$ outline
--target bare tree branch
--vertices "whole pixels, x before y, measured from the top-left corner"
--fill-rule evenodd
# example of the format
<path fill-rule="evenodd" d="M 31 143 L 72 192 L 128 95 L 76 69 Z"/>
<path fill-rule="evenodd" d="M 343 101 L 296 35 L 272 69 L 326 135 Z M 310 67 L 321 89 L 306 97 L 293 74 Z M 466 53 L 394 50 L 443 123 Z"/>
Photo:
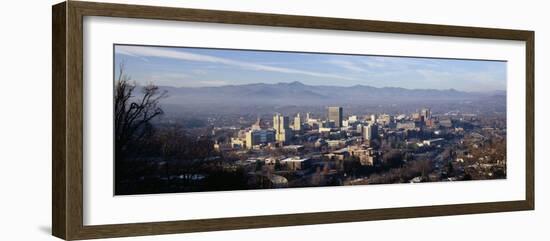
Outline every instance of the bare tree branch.
<path fill-rule="evenodd" d="M 125 72 L 125 65 L 123 62 L 119 64 L 119 68 L 115 91 L 115 109 L 114 113 L 115 119 L 115 153 L 117 160 L 124 158 L 127 154 L 128 145 L 132 142 L 138 141 L 144 137 L 151 128 L 145 128 L 150 125 L 150 121 L 164 113 L 162 109 L 159 105 L 159 101 L 167 96 L 165 91 L 160 91 L 159 87 L 151 83 L 142 88 L 142 96 L 138 97 L 134 96 L 133 93 L 136 87 L 136 83 L 131 83 L 131 78 Z"/>

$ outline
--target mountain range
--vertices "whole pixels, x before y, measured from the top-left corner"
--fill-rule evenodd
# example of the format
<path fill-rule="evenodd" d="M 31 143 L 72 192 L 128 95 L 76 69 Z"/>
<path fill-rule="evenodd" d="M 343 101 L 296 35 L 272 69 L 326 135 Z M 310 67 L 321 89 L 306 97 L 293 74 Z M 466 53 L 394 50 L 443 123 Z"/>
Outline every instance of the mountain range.
<path fill-rule="evenodd" d="M 432 89 L 410 89 L 395 87 L 376 87 L 364 85 L 358 85 L 346 87 L 338 86 L 307 85 L 297 81 L 293 82 L 270 84 L 260 83 L 240 85 L 231 85 L 212 87 L 178 87 L 160 86 L 160 88 L 167 91 L 169 97 L 163 100 L 163 103 L 179 105 L 236 105 L 240 106 L 255 105 L 335 105 L 352 104 L 401 103 L 422 101 L 423 102 L 452 102 L 478 100 L 485 97 L 505 96 L 506 91 L 476 92 L 468 92 L 451 89 L 442 90 Z"/>

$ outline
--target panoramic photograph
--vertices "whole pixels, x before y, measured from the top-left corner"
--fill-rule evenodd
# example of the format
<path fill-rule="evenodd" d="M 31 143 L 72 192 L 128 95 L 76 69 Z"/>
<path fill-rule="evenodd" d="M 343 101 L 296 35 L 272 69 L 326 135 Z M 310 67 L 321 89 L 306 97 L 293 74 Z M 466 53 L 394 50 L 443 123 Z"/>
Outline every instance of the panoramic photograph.
<path fill-rule="evenodd" d="M 175 193 L 385 184 L 408 184 L 506 179 L 506 94 L 507 88 L 506 61 L 492 60 L 478 60 L 342 54 L 135 45 L 115 44 L 114 48 L 113 97 L 115 195 Z"/>

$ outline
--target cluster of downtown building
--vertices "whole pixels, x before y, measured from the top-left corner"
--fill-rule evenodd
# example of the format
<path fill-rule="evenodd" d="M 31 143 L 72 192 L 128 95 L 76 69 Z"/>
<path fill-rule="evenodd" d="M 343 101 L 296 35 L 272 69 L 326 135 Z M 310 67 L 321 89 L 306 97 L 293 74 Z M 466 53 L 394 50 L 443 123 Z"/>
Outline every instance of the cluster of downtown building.
<path fill-rule="evenodd" d="M 409 115 L 403 114 L 396 115 L 384 114 L 373 114 L 364 116 L 352 115 L 345 116 L 343 107 L 337 106 L 326 107 L 326 115 L 314 118 L 311 113 L 297 113 L 293 116 L 286 116 L 279 113 L 274 114 L 272 120 L 263 120 L 258 118 L 256 122 L 249 127 L 241 130 L 226 144 L 216 143 L 215 148 L 221 151 L 233 151 L 238 150 L 249 155 L 248 162 L 261 161 L 268 165 L 276 162 L 284 165 L 290 170 L 304 170 L 309 168 L 316 162 L 322 159 L 340 161 L 350 157 L 355 157 L 364 166 L 374 166 L 380 162 L 382 153 L 378 149 L 376 144 L 382 138 L 394 138 L 405 139 L 407 131 L 418 130 L 425 128 L 433 128 L 437 126 L 452 127 L 451 119 L 440 120 L 433 117 L 429 108 L 424 108 Z M 274 156 L 270 155 L 262 155 L 262 150 L 272 150 L 279 149 L 291 154 Z M 444 138 L 433 138 L 419 141 L 418 145 L 437 145 Z"/>
<path fill-rule="evenodd" d="M 266 188 L 264 180 L 269 180 L 269 187 L 289 187 L 351 185 L 391 183 L 451 181 L 497 179 L 506 178 L 506 114 L 501 112 L 485 113 L 486 112 L 455 110 L 433 113 L 430 108 L 424 107 L 411 112 L 390 114 L 381 112 L 356 114 L 341 106 L 330 106 L 315 110 L 316 112 L 293 112 L 266 114 L 261 118 L 246 116 L 238 117 L 240 127 L 230 126 L 213 128 L 209 134 L 214 143 L 214 149 L 222 156 L 224 170 L 245 170 L 248 181 L 248 188 Z"/>

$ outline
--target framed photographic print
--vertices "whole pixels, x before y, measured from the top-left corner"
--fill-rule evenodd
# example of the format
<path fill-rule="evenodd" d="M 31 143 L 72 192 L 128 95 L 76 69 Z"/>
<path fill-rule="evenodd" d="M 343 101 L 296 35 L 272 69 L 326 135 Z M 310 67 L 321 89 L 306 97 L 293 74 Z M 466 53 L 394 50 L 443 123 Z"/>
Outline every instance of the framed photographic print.
<path fill-rule="evenodd" d="M 69 240 L 376 220 L 526 210 L 534 210 L 534 32 L 530 31 L 238 12 L 68 1 L 53 6 L 53 235 Z"/>

